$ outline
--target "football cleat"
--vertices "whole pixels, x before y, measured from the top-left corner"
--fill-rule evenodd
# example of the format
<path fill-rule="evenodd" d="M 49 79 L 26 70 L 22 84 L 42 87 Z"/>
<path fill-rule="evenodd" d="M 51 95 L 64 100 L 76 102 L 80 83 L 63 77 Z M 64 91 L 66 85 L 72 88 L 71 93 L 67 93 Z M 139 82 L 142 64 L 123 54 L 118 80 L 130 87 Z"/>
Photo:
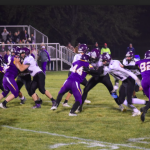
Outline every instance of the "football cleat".
<path fill-rule="evenodd" d="M 70 111 L 69 116 L 77 116 L 77 114 L 75 113 L 71 113 Z"/>
<path fill-rule="evenodd" d="M 53 105 L 52 104 L 51 110 L 56 110 L 58 105 L 57 105 L 56 101 L 52 101 Z"/>
<path fill-rule="evenodd" d="M 132 114 L 133 118 L 134 116 L 138 116 L 142 114 L 141 113 L 140 111 L 136 112 L 133 112 Z"/>
<path fill-rule="evenodd" d="M 80 105 L 75 112 L 77 113 L 82 112 L 83 108 L 83 107 L 84 106 Z"/>
<path fill-rule="evenodd" d="M 41 105 L 39 104 L 34 104 L 36 105 L 32 107 L 32 109 L 41 108 Z"/>
<path fill-rule="evenodd" d="M 0 104 L 0 108 L 6 109 L 8 107 L 4 106 L 1 102 Z"/>
<path fill-rule="evenodd" d="M 63 103 L 63 106 L 65 107 L 69 107 L 71 106 L 67 104 L 69 103 Z"/>
<path fill-rule="evenodd" d="M 26 99 L 25 96 L 23 100 L 21 100 L 20 104 L 25 104 Z"/>
<path fill-rule="evenodd" d="M 126 107 L 125 109 L 122 104 L 120 105 L 119 106 L 119 107 L 121 111 L 121 112 L 125 112 L 126 111 Z"/>
<path fill-rule="evenodd" d="M 85 104 L 86 103 L 88 104 L 92 102 L 89 100 L 85 100 Z"/>

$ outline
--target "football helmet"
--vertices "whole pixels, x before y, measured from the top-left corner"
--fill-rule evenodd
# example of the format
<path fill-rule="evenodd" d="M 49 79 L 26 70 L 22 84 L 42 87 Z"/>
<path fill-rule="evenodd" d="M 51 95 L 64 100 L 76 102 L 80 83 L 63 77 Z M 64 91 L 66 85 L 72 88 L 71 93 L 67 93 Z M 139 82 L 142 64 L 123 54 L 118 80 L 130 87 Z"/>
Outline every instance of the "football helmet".
<path fill-rule="evenodd" d="M 100 57 L 101 61 L 103 62 L 107 61 L 106 65 L 110 65 L 109 64 L 111 60 L 112 59 L 110 54 L 106 53 L 103 53 Z"/>
<path fill-rule="evenodd" d="M 150 59 L 150 50 L 149 50 L 145 53 L 144 58 L 145 59 Z"/>
<path fill-rule="evenodd" d="M 133 51 L 128 51 L 126 54 L 126 60 L 128 61 L 132 61 L 134 59 L 134 55 Z M 130 57 L 130 58 L 129 59 L 129 57 Z"/>
<path fill-rule="evenodd" d="M 90 59 L 92 63 L 96 63 L 99 59 L 100 55 L 100 50 L 97 48 L 95 48 L 91 50 L 90 55 Z"/>
<path fill-rule="evenodd" d="M 86 53 L 88 50 L 88 48 L 86 44 L 80 44 L 79 49 L 78 47 L 78 52 L 81 53 Z"/>

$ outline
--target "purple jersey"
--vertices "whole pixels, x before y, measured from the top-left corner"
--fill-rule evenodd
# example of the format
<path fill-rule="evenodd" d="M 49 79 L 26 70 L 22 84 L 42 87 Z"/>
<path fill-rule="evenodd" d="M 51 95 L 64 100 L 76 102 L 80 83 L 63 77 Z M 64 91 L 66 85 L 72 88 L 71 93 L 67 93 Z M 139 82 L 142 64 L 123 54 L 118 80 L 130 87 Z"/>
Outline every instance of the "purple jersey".
<path fill-rule="evenodd" d="M 72 64 L 73 66 L 71 75 L 67 78 L 70 79 L 71 79 L 80 83 L 83 81 L 87 74 L 87 73 L 83 71 L 83 66 L 88 67 L 90 67 L 89 63 L 84 61 L 79 60 L 77 61 Z"/>
<path fill-rule="evenodd" d="M 11 57 L 11 59 L 9 63 L 7 65 L 6 71 L 4 75 L 4 77 L 11 77 L 15 79 L 17 76 L 19 71 L 15 65 L 14 62 L 14 57 Z"/>
<path fill-rule="evenodd" d="M 150 59 L 142 59 L 144 60 L 140 60 L 136 62 L 136 65 L 138 65 L 140 69 L 142 77 L 142 78 L 146 78 L 150 77 Z"/>

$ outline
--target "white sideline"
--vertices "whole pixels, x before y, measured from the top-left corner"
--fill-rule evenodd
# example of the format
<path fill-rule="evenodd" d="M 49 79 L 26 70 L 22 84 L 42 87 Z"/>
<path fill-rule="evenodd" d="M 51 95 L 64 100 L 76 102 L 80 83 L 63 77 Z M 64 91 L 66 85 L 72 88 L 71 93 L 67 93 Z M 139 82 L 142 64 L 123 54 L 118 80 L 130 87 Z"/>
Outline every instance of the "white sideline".
<path fill-rule="evenodd" d="M 146 150 L 150 150 L 150 149 L 147 149 L 143 147 L 133 146 L 131 146 L 131 143 L 127 144 L 116 144 L 100 141 L 90 139 L 86 139 L 77 137 L 68 136 L 54 133 L 47 132 L 43 131 L 39 131 L 26 129 L 18 128 L 10 126 L 4 125 L 1 126 L 4 127 L 11 129 L 25 131 L 37 133 L 43 134 L 47 134 L 49 135 L 61 137 L 69 139 L 73 139 L 83 141 L 92 142 L 90 145 L 90 147 L 94 147 L 99 145 L 100 146 L 102 144 L 108 144 L 106 145 L 102 145 L 104 146 L 111 147 L 112 149 L 116 149 L 120 148 L 117 146 L 128 147 L 138 149 Z"/>

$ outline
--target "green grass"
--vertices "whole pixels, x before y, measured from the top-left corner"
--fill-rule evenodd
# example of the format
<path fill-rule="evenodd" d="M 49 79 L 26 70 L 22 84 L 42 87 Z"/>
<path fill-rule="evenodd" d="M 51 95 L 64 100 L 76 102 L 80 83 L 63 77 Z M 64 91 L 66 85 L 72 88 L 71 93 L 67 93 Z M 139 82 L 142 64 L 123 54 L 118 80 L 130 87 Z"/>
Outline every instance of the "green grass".
<path fill-rule="evenodd" d="M 52 104 L 48 98 L 37 90 L 37 94 L 41 97 L 43 101 L 42 108 L 33 110 L 31 108 L 34 104 L 33 100 L 28 95 L 24 87 L 21 90 L 27 99 L 25 105 L 20 105 L 20 101 L 18 98 L 12 101 L 7 104 L 8 109 L 0 109 L 0 150 L 47 150 L 51 149 L 62 150 L 98 150 L 115 149 L 114 145 L 115 144 L 126 144 L 124 145 L 118 145 L 117 149 L 122 150 L 128 150 L 139 149 L 138 147 L 150 149 L 150 130 L 149 132 L 150 118 L 149 114 L 150 113 L 146 114 L 146 119 L 144 123 L 141 123 L 140 116 L 134 117 L 131 116 L 132 112 L 129 110 L 126 112 L 120 112 L 117 105 L 113 99 L 104 85 L 98 83 L 88 94 L 88 100 L 91 100 L 92 104 L 85 104 L 83 108 L 83 112 L 79 113 L 77 117 L 69 117 L 68 115 L 71 108 L 64 108 L 61 103 L 56 111 L 50 110 Z M 46 81 L 46 89 L 50 91 L 55 99 L 62 85 L 67 78 L 68 72 L 47 72 Z M 131 142 L 127 139 L 132 138 L 147 138 L 140 141 L 145 143 Z M 138 92 L 136 97 L 143 99 L 148 100 L 146 96 L 143 96 L 142 92 Z M 67 144 L 56 148 L 52 148 L 51 146 L 60 143 Z M 74 102 L 74 97 L 72 96 L 69 102 L 71 106 Z M 51 135 L 50 133 L 55 133 L 60 135 L 57 136 Z M 138 109 L 144 105 L 135 105 Z M 73 139 L 72 137 L 84 138 L 82 139 Z M 62 103 L 65 99 L 66 95 L 63 96 Z M 96 145 L 94 141 L 101 141 Z M 89 139 L 92 141 L 87 141 L 83 139 Z M 85 88 L 81 84 L 81 89 Z M 27 130 L 20 130 L 17 128 L 25 129 Z M 58 136 L 63 135 L 67 136 L 69 137 Z M 91 76 L 87 76 L 88 80 Z M 111 79 L 114 84 L 113 78 L 111 78 Z M 31 131 L 31 130 L 38 131 L 36 132 Z M 130 146 L 136 146 L 134 147 L 128 147 Z M 7 127 L 14 127 L 10 128 Z M 106 142 L 108 143 L 101 143 Z"/>

